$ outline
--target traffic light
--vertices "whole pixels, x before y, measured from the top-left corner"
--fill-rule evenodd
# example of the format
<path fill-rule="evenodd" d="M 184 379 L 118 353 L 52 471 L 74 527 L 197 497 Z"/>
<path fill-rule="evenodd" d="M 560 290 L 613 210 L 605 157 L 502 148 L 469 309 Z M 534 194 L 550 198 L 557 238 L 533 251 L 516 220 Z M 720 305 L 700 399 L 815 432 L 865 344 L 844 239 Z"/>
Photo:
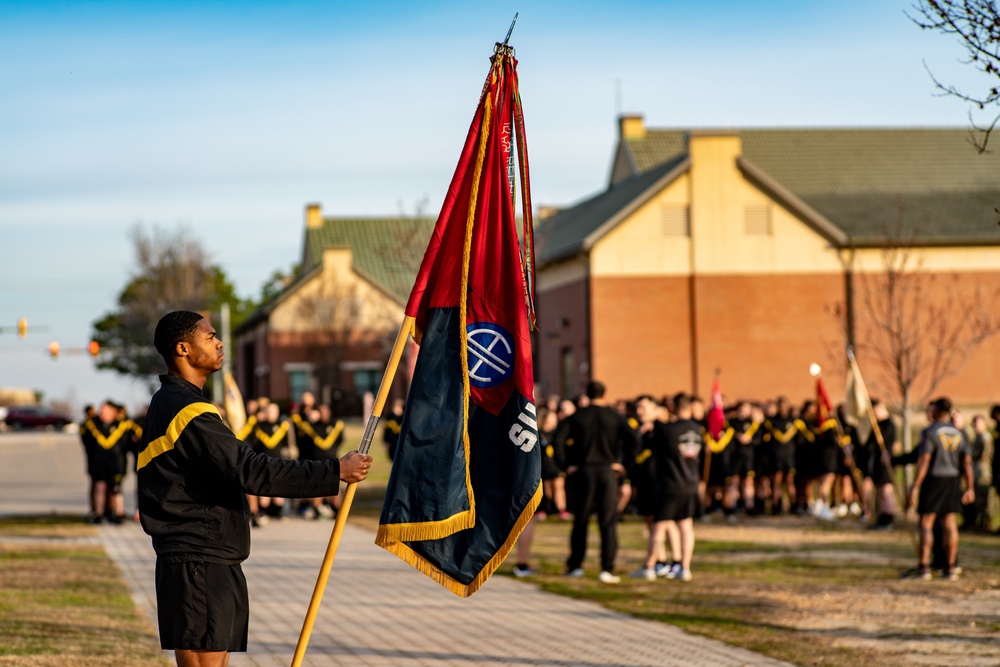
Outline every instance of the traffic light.
<path fill-rule="evenodd" d="M 23 317 L 18 320 L 17 325 L 17 329 L 19 338 L 25 338 L 27 334 L 27 323 L 26 318 Z"/>
<path fill-rule="evenodd" d="M 94 357 L 98 356 L 100 349 L 100 345 L 97 341 L 93 340 L 88 344 L 87 349 L 91 356 Z"/>
<path fill-rule="evenodd" d="M 54 360 L 58 357 L 60 349 L 60 344 L 54 341 L 49 344 L 48 349 L 51 356 Z"/>

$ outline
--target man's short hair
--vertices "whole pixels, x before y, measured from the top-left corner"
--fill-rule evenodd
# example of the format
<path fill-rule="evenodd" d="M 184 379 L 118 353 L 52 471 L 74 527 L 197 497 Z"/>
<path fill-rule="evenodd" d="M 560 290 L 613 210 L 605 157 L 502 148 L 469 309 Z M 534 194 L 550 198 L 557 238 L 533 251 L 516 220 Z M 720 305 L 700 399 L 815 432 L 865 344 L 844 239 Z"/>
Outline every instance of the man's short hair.
<path fill-rule="evenodd" d="M 692 397 L 684 393 L 677 393 L 674 398 L 674 409 L 676 413 L 690 408 L 692 403 Z"/>
<path fill-rule="evenodd" d="M 190 311 L 173 311 L 163 316 L 156 325 L 154 336 L 154 346 L 163 359 L 168 362 L 173 358 L 177 343 L 190 340 L 197 327 L 198 322 L 205 318 L 201 314 Z"/>
<path fill-rule="evenodd" d="M 939 415 L 946 414 L 950 414 L 953 406 L 951 400 L 943 396 L 931 401 L 929 407 Z"/>
<path fill-rule="evenodd" d="M 599 399 L 604 397 L 606 391 L 606 387 L 601 381 L 592 380 L 587 383 L 585 391 L 586 396 L 591 399 Z"/>

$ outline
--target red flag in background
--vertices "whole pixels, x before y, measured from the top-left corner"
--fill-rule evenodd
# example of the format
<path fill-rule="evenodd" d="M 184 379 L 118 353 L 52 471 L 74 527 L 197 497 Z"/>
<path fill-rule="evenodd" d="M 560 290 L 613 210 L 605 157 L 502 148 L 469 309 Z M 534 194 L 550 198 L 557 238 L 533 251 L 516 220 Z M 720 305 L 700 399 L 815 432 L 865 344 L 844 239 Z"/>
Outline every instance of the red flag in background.
<path fill-rule="evenodd" d="M 715 378 L 712 387 L 712 394 L 711 405 L 707 417 L 707 429 L 709 434 L 714 440 L 718 440 L 721 436 L 725 425 L 725 417 L 723 399 L 720 382 L 719 378 Z"/>
<path fill-rule="evenodd" d="M 833 413 L 833 407 L 828 395 L 820 373 L 820 369 L 817 364 L 813 364 L 810 369 L 811 373 L 816 377 L 816 381 L 817 425 L 822 429 L 835 425 L 834 423 L 827 424 L 835 419 Z"/>

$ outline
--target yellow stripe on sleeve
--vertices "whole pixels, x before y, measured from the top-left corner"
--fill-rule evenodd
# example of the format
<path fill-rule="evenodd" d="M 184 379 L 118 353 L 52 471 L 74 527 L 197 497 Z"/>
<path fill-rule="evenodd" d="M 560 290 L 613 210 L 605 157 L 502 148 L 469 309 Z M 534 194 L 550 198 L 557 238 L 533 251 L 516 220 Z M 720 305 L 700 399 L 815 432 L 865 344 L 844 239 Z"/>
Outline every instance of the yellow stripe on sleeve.
<path fill-rule="evenodd" d="M 172 450 L 186 427 L 194 418 L 206 413 L 212 413 L 220 416 L 217 408 L 210 403 L 200 402 L 188 405 L 175 416 L 168 426 L 164 435 L 154 440 L 139 454 L 137 462 L 137 470 L 142 469 L 154 458 L 168 451 Z"/>

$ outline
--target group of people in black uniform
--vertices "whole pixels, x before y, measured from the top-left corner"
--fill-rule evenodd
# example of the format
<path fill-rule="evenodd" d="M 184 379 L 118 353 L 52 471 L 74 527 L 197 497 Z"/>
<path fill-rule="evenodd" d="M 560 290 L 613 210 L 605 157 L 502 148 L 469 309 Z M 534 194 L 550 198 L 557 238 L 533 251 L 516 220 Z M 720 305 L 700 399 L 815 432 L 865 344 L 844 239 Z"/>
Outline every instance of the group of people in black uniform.
<path fill-rule="evenodd" d="M 89 480 L 89 511 L 86 518 L 89 523 L 99 524 L 103 521 L 114 524 L 121 524 L 124 519 L 124 499 L 122 493 L 122 482 L 125 476 L 130 455 L 134 465 L 142 432 L 142 418 L 130 419 L 125 406 L 108 399 L 95 408 L 92 404 L 84 407 L 84 420 L 79 424 L 79 432 L 85 455 L 86 469 Z"/>
<path fill-rule="evenodd" d="M 600 581 L 613 584 L 618 522 L 626 515 L 640 515 L 647 523 L 650 542 L 647 560 L 632 576 L 689 580 L 694 540 L 692 520 L 718 513 L 733 524 L 739 515 L 810 514 L 828 522 L 853 515 L 877 530 L 893 530 L 899 510 L 896 466 L 917 463 L 920 453 L 934 456 L 932 471 L 946 468 L 954 473 L 954 484 L 949 487 L 949 504 L 932 514 L 963 513 L 965 528 L 989 526 L 987 499 L 994 476 L 993 438 L 982 415 L 974 417 L 971 432 L 966 429 L 962 415 L 948 404 L 946 414 L 929 406 L 928 420 L 932 425 L 945 419 L 962 438 L 945 448 L 928 430 L 910 454 L 900 453 L 895 425 L 884 402 L 875 400 L 872 408 L 879 428 L 849 423 L 842 405 L 827 415 L 813 399 L 796 406 L 784 397 L 760 403 L 740 401 L 727 407 L 721 427 L 712 434 L 708 425 L 708 407 L 699 397 L 683 394 L 658 399 L 647 395 L 612 405 L 604 400 L 602 384 L 591 382 L 585 395 L 573 402 L 552 396 L 539 411 L 538 422 L 543 454 L 542 474 L 545 497 L 537 518 L 543 520 L 554 514 L 573 521 L 566 575 L 581 576 L 588 519 L 596 513 L 602 537 Z M 965 464 L 957 459 L 950 468 L 939 463 L 945 457 L 967 459 L 975 478 L 962 487 L 976 487 L 975 503 L 963 489 L 955 493 Z M 528 561 L 531 536 L 529 532 L 519 549 L 515 576 L 532 575 Z M 938 533 L 939 547 L 950 540 L 947 533 Z M 916 496 L 905 498 L 916 507 Z M 1000 418 L 1000 407 L 991 417 Z"/>
<path fill-rule="evenodd" d="M 135 472 L 143 418 L 130 418 L 124 406 L 109 399 L 96 408 L 92 404 L 85 407 L 85 417 L 78 428 L 85 453 L 87 473 L 90 480 L 90 510 L 86 519 L 91 523 L 109 522 L 119 524 L 125 519 L 122 483 L 128 470 Z M 344 422 L 334 416 L 328 405 L 317 403 L 314 395 L 307 390 L 285 415 L 278 404 L 265 397 L 248 400 L 246 407 L 247 421 L 234 434 L 256 452 L 277 458 L 320 461 L 338 458 L 338 450 L 344 441 Z M 248 496 L 252 526 L 259 527 L 276 518 L 285 518 L 285 498 Z M 340 496 L 300 499 L 294 511 L 305 519 L 334 518 L 340 506 Z M 383 441 L 390 459 L 394 456 L 401 423 L 402 401 L 395 401 L 383 421 L 384 431 Z"/>

